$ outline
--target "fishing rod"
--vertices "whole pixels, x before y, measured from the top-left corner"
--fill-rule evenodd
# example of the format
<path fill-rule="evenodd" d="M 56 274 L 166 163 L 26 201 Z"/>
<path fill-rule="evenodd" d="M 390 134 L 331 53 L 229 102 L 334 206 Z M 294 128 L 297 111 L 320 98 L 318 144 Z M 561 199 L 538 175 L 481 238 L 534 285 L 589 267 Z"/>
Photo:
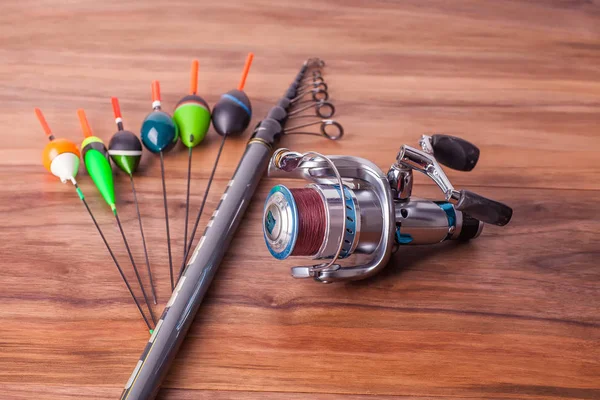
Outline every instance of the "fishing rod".
<path fill-rule="evenodd" d="M 298 96 L 298 89 L 303 87 L 306 74 L 325 65 L 320 59 L 309 59 L 304 64 L 284 96 L 271 111 L 269 116 L 257 125 L 236 170 L 225 191 L 183 273 L 154 331 L 128 381 L 121 396 L 121 400 L 145 400 L 154 399 L 165 376 L 193 320 L 212 281 L 248 205 L 268 165 L 274 143 L 284 134 L 296 133 L 297 129 L 288 130 L 283 129 L 288 117 L 287 112 L 293 105 L 292 101 Z M 339 138 L 344 134 L 341 125 L 331 120 L 320 121 L 322 135 L 331 139 Z M 331 132 L 334 127 L 338 129 L 337 133 Z"/>
<path fill-rule="evenodd" d="M 84 205 L 94 224 L 115 265 L 135 304 L 151 334 L 152 328 L 126 277 L 91 210 L 75 178 L 78 173 L 80 152 L 75 144 L 67 139 L 59 138 L 55 138 L 43 114 L 39 108 L 35 108 L 35 113 L 50 142 L 46 146 L 43 151 L 43 163 L 45 168 L 64 183 L 71 182 L 75 189 L 78 196 Z"/>

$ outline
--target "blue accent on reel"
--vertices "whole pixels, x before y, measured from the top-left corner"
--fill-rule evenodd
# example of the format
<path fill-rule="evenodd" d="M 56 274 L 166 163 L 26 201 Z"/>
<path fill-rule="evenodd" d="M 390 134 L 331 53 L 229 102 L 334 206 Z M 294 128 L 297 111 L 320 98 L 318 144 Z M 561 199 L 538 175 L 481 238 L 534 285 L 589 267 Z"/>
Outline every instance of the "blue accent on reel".
<path fill-rule="evenodd" d="M 229 94 L 224 94 L 223 93 L 222 98 L 225 98 L 233 102 L 238 105 L 243 109 L 245 110 L 247 114 L 251 117 L 252 113 L 250 109 L 241 101 L 235 97 Z"/>
<path fill-rule="evenodd" d="M 410 244 L 413 240 L 412 236 L 409 234 L 401 233 L 401 226 L 397 224 L 395 235 L 395 239 L 396 243 L 401 245 L 406 244 Z"/>
<path fill-rule="evenodd" d="M 450 228 L 452 227 L 456 228 L 456 213 L 454 207 L 451 203 L 445 202 L 435 202 L 446 214 L 448 222 L 448 227 Z M 448 238 L 452 235 L 449 233 L 447 237 Z"/>
<path fill-rule="evenodd" d="M 451 227 L 455 227 L 456 225 L 456 214 L 453 205 L 447 202 L 436 202 L 437 205 L 446 213 L 448 221 L 448 226 Z"/>
<path fill-rule="evenodd" d="M 344 198 L 346 210 L 346 214 L 345 229 L 342 249 L 339 257 L 340 259 L 347 258 L 351 253 L 351 249 L 355 239 L 356 233 L 356 207 L 352 198 L 350 190 L 344 186 Z M 336 190 L 340 193 L 339 185 L 335 185 Z"/>
<path fill-rule="evenodd" d="M 270 235 L 271 233 L 272 235 L 272 231 L 277 221 L 275 219 L 271 211 L 269 211 L 266 218 L 265 225 L 266 228 Z"/>
<path fill-rule="evenodd" d="M 283 251 L 278 252 L 271 247 L 268 240 L 266 231 L 271 233 L 274 227 L 277 222 L 273 216 L 267 216 L 265 223 L 263 227 L 263 231 L 265 242 L 270 253 L 273 257 L 279 260 L 286 259 L 292 252 L 297 240 L 298 234 L 298 229 L 299 221 L 297 205 L 290 190 L 283 185 L 277 185 L 271 189 L 267 197 L 267 201 L 265 203 L 265 211 L 268 199 L 277 193 L 281 193 L 289 205 L 292 212 L 292 216 L 291 227 L 292 225 L 291 239 Z"/>

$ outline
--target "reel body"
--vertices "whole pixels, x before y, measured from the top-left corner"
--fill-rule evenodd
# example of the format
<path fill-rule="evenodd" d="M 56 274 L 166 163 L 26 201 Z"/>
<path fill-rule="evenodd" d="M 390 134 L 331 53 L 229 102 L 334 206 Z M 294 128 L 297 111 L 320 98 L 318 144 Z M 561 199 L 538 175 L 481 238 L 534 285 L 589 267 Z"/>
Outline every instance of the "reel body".
<path fill-rule="evenodd" d="M 282 185 L 275 186 L 269 194 L 264 207 L 263 228 L 267 248 L 274 257 L 281 260 L 291 256 L 303 256 L 318 260 L 331 260 L 322 264 L 292 267 L 292 275 L 297 278 L 311 277 L 320 282 L 329 282 L 364 279 L 376 273 L 386 265 L 392 253 L 398 246 L 434 244 L 447 240 L 469 240 L 480 236 L 484 222 L 500 225 L 508 223 L 513 211 L 505 205 L 464 190 L 456 191 L 435 159 L 433 147 L 444 156 L 444 162 L 465 170 L 473 169 L 477 161 L 480 151 L 468 142 L 447 136 L 434 142 L 444 144 L 442 149 L 432 145 L 433 139 L 425 135 L 421 140 L 423 150 L 402 146 L 395 162 L 386 175 L 371 161 L 349 156 L 323 156 L 317 153 L 298 153 L 283 149 L 276 151 L 270 162 L 269 175 L 306 180 L 310 182 L 304 189 L 290 189 Z M 435 201 L 412 196 L 412 175 L 414 169 L 429 175 L 443 191 L 446 199 Z M 362 264 L 342 267 L 337 261 L 359 253 L 367 260 Z"/>

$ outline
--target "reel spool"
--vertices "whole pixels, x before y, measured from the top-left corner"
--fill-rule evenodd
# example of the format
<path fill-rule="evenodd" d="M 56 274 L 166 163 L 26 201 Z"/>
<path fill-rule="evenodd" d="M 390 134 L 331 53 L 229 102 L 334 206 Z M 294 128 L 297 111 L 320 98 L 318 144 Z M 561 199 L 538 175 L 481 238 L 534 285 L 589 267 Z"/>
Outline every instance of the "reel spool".
<path fill-rule="evenodd" d="M 264 208 L 263 223 L 264 238 L 269 252 L 277 259 L 282 260 L 292 256 L 303 256 L 318 260 L 330 260 L 321 264 L 293 267 L 292 276 L 298 278 L 311 277 L 323 283 L 363 279 L 376 273 L 386 265 L 393 251 L 401 245 L 433 244 L 448 240 L 470 240 L 479 236 L 485 223 L 504 225 L 508 223 L 512 215 L 510 207 L 465 190 L 455 190 L 438 163 L 436 157 L 445 165 L 458 170 L 468 171 L 474 168 L 479 156 L 477 147 L 461 139 L 444 135 L 434 135 L 421 137 L 421 151 L 406 145 L 402 146 L 395 162 L 386 175 L 374 164 L 367 160 L 348 156 L 324 156 L 313 152 L 301 154 L 281 148 L 274 153 L 269 166 L 269 175 L 304 179 L 312 183 L 301 189 L 291 188 L 281 185 L 275 186 L 268 195 Z M 438 185 L 445 195 L 445 200 L 434 201 L 412 197 L 412 174 L 414 169 L 426 174 Z M 353 254 L 363 254 L 368 260 L 364 265 L 342 266 L 337 262 Z"/>
<path fill-rule="evenodd" d="M 378 200 L 371 190 L 352 190 L 344 185 L 344 197 L 342 202 L 339 185 L 321 184 L 314 183 L 302 189 L 289 189 L 283 185 L 277 185 L 271 191 L 265 204 L 264 231 L 269 251 L 276 259 L 284 259 L 290 256 L 308 256 L 314 259 L 330 259 L 335 255 L 342 236 L 342 248 L 338 258 L 343 259 L 354 253 L 372 254 L 380 240 L 382 219 L 380 208 L 365 206 L 378 204 Z M 344 209 L 347 214 L 343 216 Z"/>

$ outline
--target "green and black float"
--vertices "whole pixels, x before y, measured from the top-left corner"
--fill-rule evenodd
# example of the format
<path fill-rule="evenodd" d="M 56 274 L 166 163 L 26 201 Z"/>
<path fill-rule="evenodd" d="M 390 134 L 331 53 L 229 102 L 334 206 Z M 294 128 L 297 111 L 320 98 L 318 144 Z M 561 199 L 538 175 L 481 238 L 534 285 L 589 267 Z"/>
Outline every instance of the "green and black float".
<path fill-rule="evenodd" d="M 118 131 L 112 137 L 109 143 L 108 152 L 114 164 L 129 176 L 135 204 L 144 251 L 145 260 L 151 288 L 154 304 L 157 304 L 156 292 L 150 265 L 139 205 L 136 191 L 133 176 L 140 163 L 142 154 L 142 144 L 139 138 L 132 132 L 124 129 L 123 120 L 118 99 L 112 96 L 111 101 Z"/>

